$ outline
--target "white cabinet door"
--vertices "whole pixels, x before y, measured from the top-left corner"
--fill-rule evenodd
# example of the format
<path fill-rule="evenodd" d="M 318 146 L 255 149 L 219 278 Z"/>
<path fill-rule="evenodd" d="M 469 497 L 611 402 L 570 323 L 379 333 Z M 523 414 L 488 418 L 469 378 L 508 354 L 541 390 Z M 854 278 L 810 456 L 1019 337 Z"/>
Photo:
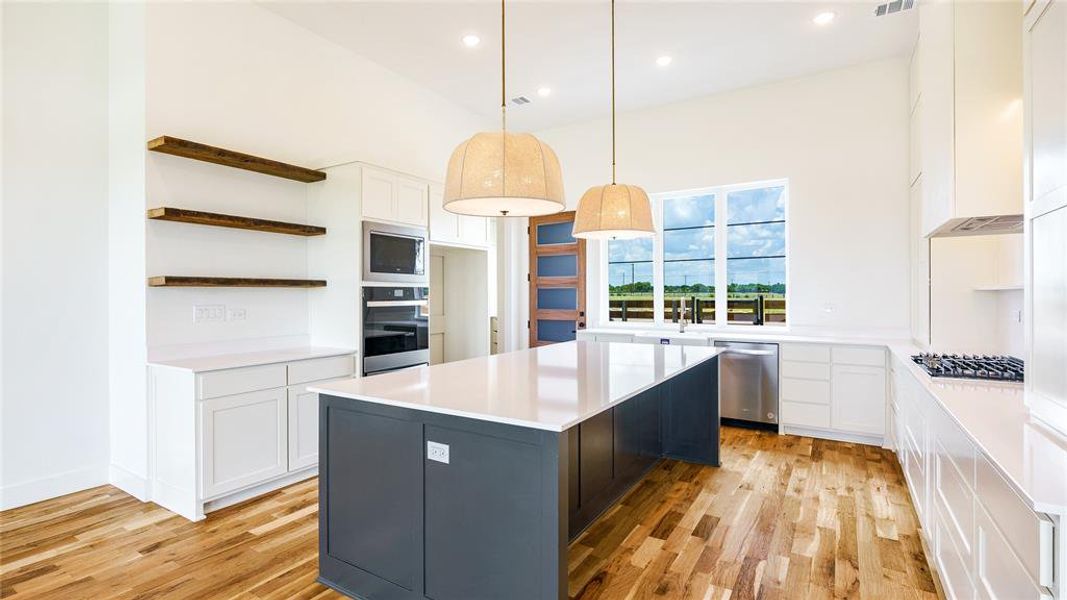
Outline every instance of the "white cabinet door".
<path fill-rule="evenodd" d="M 487 246 L 489 242 L 488 218 L 475 216 L 463 215 L 459 217 L 459 228 L 461 241 L 465 244 L 480 246 Z"/>
<path fill-rule="evenodd" d="M 1052 207 L 1067 204 L 1067 1 L 1056 0 L 1048 3 L 1039 2 L 1028 17 L 1028 30 L 1026 35 L 1027 55 L 1030 74 L 1028 100 L 1030 117 L 1028 142 L 1032 175 L 1030 200 Z"/>
<path fill-rule="evenodd" d="M 362 214 L 365 219 L 392 221 L 396 220 L 397 206 L 397 177 L 390 173 L 363 166 L 362 173 Z"/>
<path fill-rule="evenodd" d="M 459 215 L 446 211 L 443 207 L 443 188 L 439 186 L 430 186 L 429 191 L 429 203 L 430 215 L 429 234 L 431 242 L 455 242 L 459 240 Z"/>
<path fill-rule="evenodd" d="M 884 368 L 864 366 L 834 365 L 832 371 L 832 398 L 831 425 L 833 429 L 841 431 L 879 435 L 884 433 L 886 402 L 886 376 Z"/>
<path fill-rule="evenodd" d="M 397 192 L 395 220 L 407 224 L 423 227 L 428 227 L 428 186 L 425 182 L 414 179 L 399 177 L 397 181 Z"/>
<path fill-rule="evenodd" d="M 201 459 L 202 465 L 201 495 L 205 500 L 255 484 L 286 472 L 288 460 L 287 443 L 287 403 L 286 388 L 273 389 L 208 399 L 200 402 Z"/>
<path fill-rule="evenodd" d="M 952 216 L 954 205 L 954 98 L 953 78 L 954 2 L 937 1 L 919 4 L 920 41 L 918 47 L 920 91 L 919 134 L 920 169 L 924 183 L 922 189 L 923 201 L 922 234 L 929 234 Z"/>
<path fill-rule="evenodd" d="M 291 386 L 288 390 L 288 470 L 293 471 L 318 464 L 318 419 L 319 407 L 318 394 L 307 391 L 307 386 Z"/>

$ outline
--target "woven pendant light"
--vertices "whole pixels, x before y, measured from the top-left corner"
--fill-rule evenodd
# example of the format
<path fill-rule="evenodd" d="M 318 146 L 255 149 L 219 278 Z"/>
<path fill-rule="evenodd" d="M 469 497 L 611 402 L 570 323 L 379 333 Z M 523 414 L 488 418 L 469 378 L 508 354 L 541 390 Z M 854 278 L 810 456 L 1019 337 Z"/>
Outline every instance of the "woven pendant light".
<path fill-rule="evenodd" d="M 607 185 L 595 186 L 586 191 L 580 199 L 575 219 L 573 236 L 590 239 L 628 239 L 651 236 L 655 234 L 650 203 L 647 193 L 639 186 L 616 183 L 616 140 L 615 75 L 615 1 L 611 0 L 611 78 L 612 92 L 611 96 L 612 128 L 612 182 Z"/>
<path fill-rule="evenodd" d="M 450 158 L 446 175 L 443 206 L 447 211 L 464 215 L 526 217 L 557 213 L 565 208 L 561 172 L 558 159 L 549 146 L 531 134 L 509 132 L 506 127 L 505 44 L 505 1 L 501 0 L 501 104 L 502 126 L 500 131 L 478 133 L 457 146 Z"/>

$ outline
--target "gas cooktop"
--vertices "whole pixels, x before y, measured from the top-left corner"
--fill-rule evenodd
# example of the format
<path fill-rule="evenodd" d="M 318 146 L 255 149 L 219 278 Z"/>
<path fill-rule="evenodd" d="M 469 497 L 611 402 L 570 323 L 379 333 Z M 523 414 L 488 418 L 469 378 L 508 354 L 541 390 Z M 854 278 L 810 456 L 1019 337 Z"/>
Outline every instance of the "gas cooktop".
<path fill-rule="evenodd" d="M 1024 361 L 1011 356 L 970 355 L 923 353 L 912 356 L 912 360 L 926 371 L 932 377 L 958 378 L 1017 382 L 1022 382 L 1024 378 Z"/>

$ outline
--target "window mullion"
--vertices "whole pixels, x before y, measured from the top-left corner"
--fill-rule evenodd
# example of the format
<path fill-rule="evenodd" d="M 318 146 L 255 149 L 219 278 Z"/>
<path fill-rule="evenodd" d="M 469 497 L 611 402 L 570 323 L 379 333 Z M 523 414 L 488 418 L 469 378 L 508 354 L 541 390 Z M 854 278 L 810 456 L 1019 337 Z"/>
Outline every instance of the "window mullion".
<path fill-rule="evenodd" d="M 664 303 L 664 231 L 663 227 L 664 221 L 663 209 L 664 203 L 663 199 L 658 198 L 653 201 L 654 215 L 659 217 L 654 219 L 654 225 L 657 233 L 653 241 L 653 279 L 654 313 L 654 324 L 663 325 Z"/>
<path fill-rule="evenodd" d="M 727 285 L 728 280 L 727 267 L 727 239 L 728 233 L 726 191 L 723 187 L 715 191 L 715 259 L 714 263 L 715 269 L 716 325 L 727 325 L 728 312 Z"/>

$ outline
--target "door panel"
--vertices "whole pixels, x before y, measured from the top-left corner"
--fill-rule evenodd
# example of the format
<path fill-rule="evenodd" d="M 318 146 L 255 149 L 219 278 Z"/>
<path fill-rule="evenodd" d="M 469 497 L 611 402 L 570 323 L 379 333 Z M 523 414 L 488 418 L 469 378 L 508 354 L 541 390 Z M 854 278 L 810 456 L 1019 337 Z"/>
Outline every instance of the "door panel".
<path fill-rule="evenodd" d="M 429 336 L 430 364 L 438 364 L 444 362 L 444 338 L 446 326 L 446 318 L 444 296 L 444 257 L 440 255 L 430 255 L 430 291 L 428 304 L 429 318 Z"/>
<path fill-rule="evenodd" d="M 585 327 L 585 241 L 572 236 L 574 212 L 566 212 L 548 216 L 531 218 L 529 232 L 530 256 L 530 347 L 576 339 L 576 332 Z"/>

